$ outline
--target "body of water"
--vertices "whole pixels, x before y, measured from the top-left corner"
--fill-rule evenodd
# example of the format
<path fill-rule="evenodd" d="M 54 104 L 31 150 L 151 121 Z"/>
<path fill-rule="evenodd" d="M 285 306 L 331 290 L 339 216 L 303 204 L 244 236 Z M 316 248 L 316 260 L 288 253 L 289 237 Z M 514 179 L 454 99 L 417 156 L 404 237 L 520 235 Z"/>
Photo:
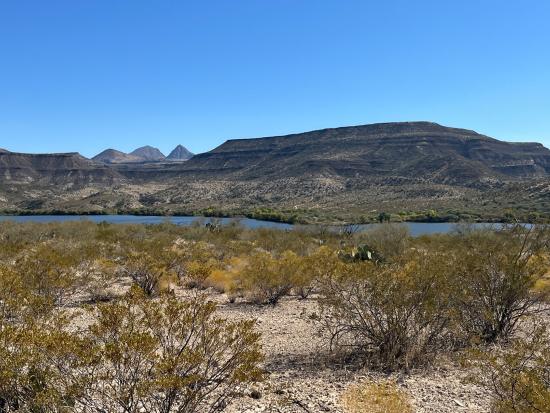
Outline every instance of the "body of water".
<path fill-rule="evenodd" d="M 166 222 L 170 222 L 179 225 L 189 225 L 201 221 L 205 223 L 213 218 L 209 218 L 192 216 L 145 216 L 123 215 L 29 215 L 25 216 L 0 216 L 0 221 L 27 222 L 47 223 L 52 222 L 85 221 L 89 221 L 97 223 L 101 222 L 105 222 L 117 224 L 160 224 Z M 450 223 L 425 223 L 410 222 L 401 224 L 407 226 L 412 236 L 441 233 L 447 233 L 454 230 L 459 226 L 464 224 Z M 266 221 L 244 218 L 215 218 L 225 225 L 236 222 L 248 228 L 264 228 L 291 229 L 295 227 L 290 224 Z M 359 226 L 359 230 L 367 230 L 381 224 L 368 224 Z M 472 224 L 477 227 L 494 226 L 499 224 L 480 223 Z"/>
<path fill-rule="evenodd" d="M 125 215 L 27 215 L 19 216 L 0 216 L 0 221 L 27 222 L 47 223 L 54 222 L 89 221 L 97 223 L 106 222 L 116 224 L 160 224 L 166 222 L 170 222 L 179 225 L 190 225 L 196 222 L 202 221 L 206 223 L 214 219 L 225 225 L 235 222 L 238 222 L 248 228 L 269 228 L 292 229 L 293 225 L 289 224 L 244 218 L 212 218 L 193 216 L 147 216 Z"/>

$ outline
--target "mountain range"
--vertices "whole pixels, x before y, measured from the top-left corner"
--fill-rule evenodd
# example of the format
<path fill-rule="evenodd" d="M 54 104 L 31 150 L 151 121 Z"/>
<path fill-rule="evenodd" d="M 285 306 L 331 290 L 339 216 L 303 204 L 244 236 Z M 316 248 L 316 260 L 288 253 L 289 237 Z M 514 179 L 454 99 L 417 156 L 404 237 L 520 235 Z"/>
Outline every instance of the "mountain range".
<path fill-rule="evenodd" d="M 398 122 L 326 129 L 283 136 L 229 140 L 211 151 L 193 156 L 184 148 L 178 145 L 167 158 L 156 148 L 144 147 L 127 154 L 109 148 L 90 160 L 74 153 L 39 155 L 20 154 L 0 151 L 0 208 L 13 211 L 114 212 L 146 211 L 160 213 L 208 212 L 227 213 L 258 211 L 281 211 L 285 216 L 306 215 L 308 221 L 352 219 L 369 219 L 382 211 L 394 214 L 396 218 L 415 219 L 428 213 L 451 219 L 499 219 L 505 214 L 550 216 L 550 150 L 538 143 L 515 143 L 502 141 L 465 129 L 452 128 L 429 122 Z"/>
<path fill-rule="evenodd" d="M 181 145 L 177 145 L 167 157 L 157 148 L 150 146 L 144 146 L 136 149 L 130 153 L 126 153 L 113 149 L 106 149 L 92 158 L 92 160 L 103 163 L 111 164 L 118 163 L 137 163 L 150 162 L 173 161 L 185 161 L 191 158 L 193 154 Z"/>

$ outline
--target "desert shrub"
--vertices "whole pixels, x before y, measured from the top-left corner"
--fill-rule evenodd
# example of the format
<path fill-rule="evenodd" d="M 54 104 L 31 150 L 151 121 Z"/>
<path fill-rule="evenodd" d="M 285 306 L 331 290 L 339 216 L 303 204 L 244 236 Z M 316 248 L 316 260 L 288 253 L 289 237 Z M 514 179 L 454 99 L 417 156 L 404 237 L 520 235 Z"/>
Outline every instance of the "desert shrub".
<path fill-rule="evenodd" d="M 231 299 L 235 298 L 233 294 L 237 287 L 238 274 L 245 268 L 248 263 L 247 259 L 244 257 L 233 257 L 229 259 L 218 269 L 213 270 L 205 281 L 205 286 L 213 288 L 219 292 L 224 293 L 228 293 Z"/>
<path fill-rule="evenodd" d="M 0 264 L 0 284 L 3 288 L 0 288 L 0 322 L 4 323 L 17 320 L 21 315 L 20 311 L 24 305 L 23 304 L 30 294 L 30 291 L 26 289 L 22 278 L 19 273 L 17 273 L 13 267 L 4 264 Z"/>
<path fill-rule="evenodd" d="M 65 242 L 49 243 L 40 244 L 34 248 L 26 251 L 17 258 L 15 266 L 22 277 L 27 288 L 39 295 L 51 300 L 57 305 L 64 305 L 74 299 L 76 295 L 83 292 L 89 284 L 92 270 L 93 251 L 86 244 L 82 249 L 67 245 Z"/>
<path fill-rule="evenodd" d="M 280 258 L 275 258 L 268 252 L 260 251 L 250 255 L 247 265 L 236 275 L 236 291 L 245 296 L 250 301 L 257 304 L 270 304 L 274 305 L 285 295 L 289 293 L 292 287 L 292 279 L 297 268 L 296 264 L 297 256 L 293 252 L 287 251 L 282 254 Z"/>
<path fill-rule="evenodd" d="M 103 301 L 107 301 L 114 298 L 116 294 L 112 291 L 110 291 L 110 287 L 112 287 L 116 281 L 117 267 L 115 263 L 110 260 L 104 259 L 98 259 L 91 263 L 90 275 L 84 289 L 85 297 L 88 303 L 93 303 Z"/>
<path fill-rule="evenodd" d="M 521 319 L 540 310 L 540 303 L 548 293 L 547 289 L 535 289 L 536 285 L 544 276 L 548 267 L 547 257 L 544 253 L 547 237 L 546 230 L 533 228 L 528 230 L 520 226 L 515 226 L 497 231 L 471 231 L 453 238 L 452 255 L 448 257 L 453 261 L 450 275 L 456 288 L 453 296 L 453 305 L 462 334 L 470 340 L 479 340 L 490 343 L 500 339 L 507 339 L 511 337 Z"/>
<path fill-rule="evenodd" d="M 0 261 L 8 261 L 11 259 L 24 249 L 30 241 L 27 237 L 25 232 L 21 231 L 21 228 L 15 223 L 7 221 L 5 222 L 0 222 Z"/>
<path fill-rule="evenodd" d="M 298 230 L 284 231 L 278 229 L 264 228 L 257 228 L 259 229 L 249 230 L 243 235 L 245 240 L 251 241 L 255 247 L 270 252 L 275 255 L 279 255 L 289 250 L 301 255 L 306 255 L 312 247 L 318 246 L 308 232 Z"/>
<path fill-rule="evenodd" d="M 319 280 L 324 279 L 332 275 L 338 263 L 338 258 L 335 252 L 328 247 L 322 246 L 308 256 L 302 257 L 296 257 L 297 265 L 293 273 L 292 283 L 293 288 L 300 297 L 305 299 L 318 288 Z"/>
<path fill-rule="evenodd" d="M 126 258 L 119 271 L 121 275 L 131 278 L 135 284 L 139 286 L 147 296 L 155 296 L 159 291 L 159 284 L 165 270 L 163 266 L 152 257 L 145 253 L 130 253 Z"/>
<path fill-rule="evenodd" d="M 548 302 L 550 298 L 550 273 L 548 273 L 543 276 L 535 281 L 534 286 L 533 284 L 532 292 L 543 300 Z M 547 257 L 544 258 L 547 259 Z"/>
<path fill-rule="evenodd" d="M 528 334 L 527 337 L 515 339 L 508 348 L 470 352 L 468 362 L 474 368 L 475 374 L 471 375 L 475 382 L 485 387 L 493 395 L 493 411 L 501 413 L 525 413 L 548 412 L 550 404 L 550 341 L 547 330 L 539 325 L 532 334 Z"/>
<path fill-rule="evenodd" d="M 90 327 L 90 339 L 96 356 L 85 370 L 86 385 L 77 398 L 79 404 L 92 412 L 178 412 L 215 411 L 222 410 L 234 395 L 238 386 L 262 378 L 258 365 L 261 360 L 259 336 L 253 329 L 253 321 L 230 322 L 214 317 L 215 304 L 200 297 L 188 302 L 181 302 L 172 297 L 165 297 L 160 300 L 144 300 L 142 294 L 134 288 L 126 298 L 118 302 L 99 305 L 97 322 Z"/>
<path fill-rule="evenodd" d="M 321 313 L 318 318 L 322 333 L 329 337 L 331 349 L 349 350 L 376 366 L 388 369 L 407 368 L 425 361 L 447 342 L 445 335 L 450 321 L 449 317 L 446 272 L 446 261 L 438 256 L 434 257 L 421 253 L 412 254 L 401 262 L 388 265 L 380 265 L 370 262 L 360 262 L 351 264 L 341 263 L 334 275 L 323 280 L 321 286 Z"/>
<path fill-rule="evenodd" d="M 162 296 L 156 300 L 148 300 L 142 290 L 135 286 L 119 301 L 102 304 L 91 310 L 96 320 L 80 328 L 68 323 L 71 319 L 57 311 L 36 318 L 25 304 L 10 301 L 11 309 L 0 313 L 0 412 L 69 412 L 75 411 L 100 412 L 136 412 L 143 411 L 163 413 L 178 412 L 221 411 L 235 395 L 239 386 L 263 378 L 259 365 L 262 359 L 259 338 L 251 321 L 229 322 L 215 316 L 215 304 L 198 297 L 186 302 L 181 302 L 170 296 Z M 8 305 L 2 301 L 3 310 Z"/>
<path fill-rule="evenodd" d="M 202 241 L 196 242 L 189 242 L 185 240 L 179 240 L 171 248 L 164 251 L 161 259 L 165 264 L 167 270 L 174 274 L 185 287 L 190 288 L 204 288 L 206 280 L 214 270 L 220 267 L 219 263 L 223 258 L 223 253 L 213 245 Z"/>
<path fill-rule="evenodd" d="M 194 260 L 187 263 L 186 268 L 186 276 L 183 282 L 186 288 L 206 288 L 206 281 L 211 274 L 217 267 L 216 262 L 212 260 L 206 262 Z"/>
<path fill-rule="evenodd" d="M 37 399 L 47 391 L 44 381 L 46 379 L 45 372 L 39 369 L 40 362 L 32 350 L 36 329 L 30 322 L 24 326 L 10 323 L 4 324 L 0 330 L 0 411 L 4 412 L 19 411 L 34 411 L 30 409 L 37 407 Z"/>
<path fill-rule="evenodd" d="M 64 340 L 48 340 L 54 333 L 59 339 L 66 324 L 66 318 L 53 314 L 53 303 L 48 299 L 27 288 L 23 277 L 11 268 L 0 266 L 0 337 L 0 411 L 5 412 L 17 411 L 28 412 L 53 412 L 70 401 L 70 390 L 63 387 L 63 376 L 60 371 L 52 367 L 54 363 L 59 366 L 66 365 L 69 359 L 56 357 L 65 346 Z M 53 352 L 53 347 L 59 351 Z"/>
<path fill-rule="evenodd" d="M 50 315 L 54 307 L 52 300 L 46 297 L 39 295 L 34 291 L 27 287 L 25 277 L 19 272 L 11 266 L 0 264 L 0 330 L 9 325 L 20 325 L 32 320 L 39 320 Z"/>
<path fill-rule="evenodd" d="M 380 257 L 386 261 L 391 261 L 403 255 L 409 245 L 410 235 L 408 228 L 405 225 L 385 223 L 377 225 L 373 228 L 361 234 L 359 242 L 366 245 Z"/>
<path fill-rule="evenodd" d="M 387 381 L 385 382 L 367 382 L 354 385 L 347 389 L 342 396 L 342 404 L 346 413 L 361 413 L 365 412 L 374 413 L 412 413 L 413 409 L 408 395 L 397 387 L 394 383 Z"/>
<path fill-rule="evenodd" d="M 93 356 L 88 340 L 68 331 L 67 317 L 52 314 L 48 320 L 29 321 L 23 325 L 14 326 L 0 333 L 2 343 L 0 367 L 0 411 L 11 412 L 72 412 L 85 382 L 83 377 L 75 375 L 86 360 Z"/>
<path fill-rule="evenodd" d="M 204 282 L 205 287 L 210 287 L 220 293 L 224 293 L 233 289 L 234 289 L 234 279 L 231 271 L 224 269 L 218 269 L 211 272 L 210 274 Z"/>

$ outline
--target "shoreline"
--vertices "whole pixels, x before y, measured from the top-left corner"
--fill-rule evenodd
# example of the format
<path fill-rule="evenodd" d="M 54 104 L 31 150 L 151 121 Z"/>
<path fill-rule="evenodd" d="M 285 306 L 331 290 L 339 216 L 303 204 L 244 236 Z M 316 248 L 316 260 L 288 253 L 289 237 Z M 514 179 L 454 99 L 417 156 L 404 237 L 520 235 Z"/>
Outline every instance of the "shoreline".
<path fill-rule="evenodd" d="M 320 220 L 316 221 L 288 219 L 265 216 L 259 216 L 253 213 L 245 214 L 247 213 L 232 214 L 228 213 L 220 214 L 202 214 L 198 212 L 178 213 L 166 213 L 150 211 L 52 211 L 0 210 L 0 217 L 26 217 L 53 216 L 66 217 L 74 216 L 87 217 L 116 216 L 162 218 L 233 219 L 237 220 L 246 219 L 257 221 L 284 224 L 295 226 L 344 226 L 349 225 L 358 226 L 389 223 L 395 224 L 406 223 L 431 224 L 513 224 L 518 223 L 523 224 L 548 223 L 549 219 L 543 219 L 534 221 L 526 220 L 517 220 L 515 221 L 503 218 L 487 217 L 480 216 L 475 219 L 448 220 L 444 219 L 407 219 L 395 220 L 391 219 L 382 221 L 378 220 L 363 220 L 359 219 L 347 221 L 341 220 Z"/>

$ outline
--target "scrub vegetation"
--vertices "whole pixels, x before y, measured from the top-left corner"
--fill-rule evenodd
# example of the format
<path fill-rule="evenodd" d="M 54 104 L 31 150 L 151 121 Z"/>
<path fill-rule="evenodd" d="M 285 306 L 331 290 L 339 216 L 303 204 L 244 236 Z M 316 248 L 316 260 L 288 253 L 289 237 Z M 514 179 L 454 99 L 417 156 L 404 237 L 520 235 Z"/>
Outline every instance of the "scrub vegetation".
<path fill-rule="evenodd" d="M 550 342 L 548 336 L 550 233 L 545 226 L 526 227 L 517 225 L 482 230 L 464 227 L 453 233 L 412 238 L 404 227 L 386 223 L 369 232 L 359 232 L 355 226 L 343 226 L 338 232 L 321 226 L 299 228 L 292 230 L 246 229 L 237 222 L 222 226 L 214 220 L 183 227 L 167 223 L 156 225 L 129 225 L 83 222 L 44 224 L 0 222 L 0 412 L 199 412 L 222 411 L 270 373 L 265 369 L 262 339 L 253 318 L 232 320 L 218 314 L 220 304 L 272 311 L 286 298 L 315 302 L 316 312 L 305 315 L 314 325 L 328 353 L 351 367 L 375 372 L 407 374 L 432 367 L 440 354 L 462 356 L 478 384 L 492 394 L 493 409 L 498 412 L 541 412 L 550 404 Z M 413 411 L 409 395 L 394 382 L 363 382 L 349 388 L 342 396 L 342 408 L 348 411 Z"/>

